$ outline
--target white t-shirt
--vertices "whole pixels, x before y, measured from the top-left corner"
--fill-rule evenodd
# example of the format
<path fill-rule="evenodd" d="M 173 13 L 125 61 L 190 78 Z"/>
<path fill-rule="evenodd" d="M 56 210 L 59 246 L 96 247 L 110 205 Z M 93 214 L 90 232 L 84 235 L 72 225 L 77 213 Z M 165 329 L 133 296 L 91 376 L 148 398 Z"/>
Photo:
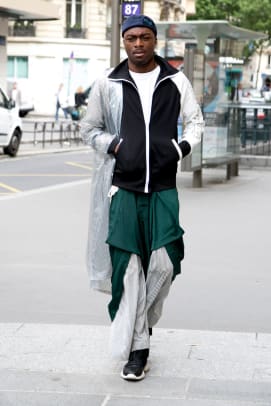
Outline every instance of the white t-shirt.
<path fill-rule="evenodd" d="M 144 73 L 137 73 L 132 71 L 128 71 L 135 82 L 140 96 L 144 117 L 146 127 L 148 127 L 150 120 L 151 111 L 152 103 L 152 97 L 156 82 L 160 72 L 160 66 L 157 66 L 154 70 Z"/>
<path fill-rule="evenodd" d="M 140 97 L 143 111 L 146 130 L 146 175 L 144 191 L 146 194 L 148 191 L 148 186 L 150 173 L 149 164 L 149 124 L 150 120 L 152 103 L 152 99 L 156 81 L 160 72 L 160 66 L 158 66 L 153 70 L 146 73 L 137 73 L 132 71 L 128 71 L 136 84 Z"/>

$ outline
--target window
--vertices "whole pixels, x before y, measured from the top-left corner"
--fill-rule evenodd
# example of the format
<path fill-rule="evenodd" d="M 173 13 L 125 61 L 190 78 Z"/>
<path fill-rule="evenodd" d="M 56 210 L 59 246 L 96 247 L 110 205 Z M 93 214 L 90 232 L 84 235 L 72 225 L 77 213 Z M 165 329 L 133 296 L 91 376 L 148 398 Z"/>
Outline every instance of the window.
<path fill-rule="evenodd" d="M 67 91 L 68 95 L 74 95 L 75 91 L 76 91 L 77 87 L 82 86 L 85 90 L 89 86 L 88 63 L 89 63 L 88 59 L 75 58 L 71 57 L 72 58 L 63 58 L 63 72 L 64 84 Z"/>
<path fill-rule="evenodd" d="M 84 25 L 83 21 L 84 15 L 84 0 L 66 0 L 66 26 L 69 27 L 75 27 L 80 28 Z"/>
<path fill-rule="evenodd" d="M 7 67 L 8 71 L 7 74 L 8 78 L 28 78 L 28 57 L 18 56 L 14 56 L 16 57 L 8 57 L 8 62 Z"/>
<path fill-rule="evenodd" d="M 112 17 L 112 4 L 111 0 L 107 0 L 106 11 L 106 39 L 109 40 L 111 39 L 111 35 Z"/>

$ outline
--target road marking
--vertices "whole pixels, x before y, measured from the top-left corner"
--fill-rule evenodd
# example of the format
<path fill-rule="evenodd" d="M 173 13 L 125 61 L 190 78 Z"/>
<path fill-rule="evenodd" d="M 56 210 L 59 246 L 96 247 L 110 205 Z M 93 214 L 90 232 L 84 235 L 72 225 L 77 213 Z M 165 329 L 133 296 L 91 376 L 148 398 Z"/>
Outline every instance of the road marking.
<path fill-rule="evenodd" d="M 1 187 L 8 190 L 9 191 L 15 193 L 21 192 L 20 190 L 12 187 L 3 183 L 0 183 L 0 187 Z M 4 194 L 6 194 L 5 192 Z"/>
<path fill-rule="evenodd" d="M 75 180 L 71 182 L 67 183 L 53 185 L 30 190 L 26 191 L 22 191 L 19 193 L 8 194 L 1 196 L 0 201 L 13 199 L 22 198 L 28 196 L 54 191 L 58 191 L 58 190 L 86 184 L 90 185 L 90 180 L 89 178 L 87 179 Z"/>
<path fill-rule="evenodd" d="M 110 394 L 109 396 L 108 394 L 104 399 L 101 405 L 102 406 L 106 406 L 107 405 L 111 398 Z"/>
<path fill-rule="evenodd" d="M 27 173 L 23 174 L 15 174 L 17 173 L 11 174 L 1 174 L 0 172 L 0 177 L 84 177 L 88 176 L 89 177 L 90 175 L 85 173 L 83 174 L 53 174 L 55 173 L 49 174 L 44 173 L 38 174 L 31 174 Z"/>
<path fill-rule="evenodd" d="M 64 162 L 68 165 L 69 165 L 85 169 L 92 170 L 92 167 L 91 167 L 87 165 L 80 164 L 75 162 Z"/>

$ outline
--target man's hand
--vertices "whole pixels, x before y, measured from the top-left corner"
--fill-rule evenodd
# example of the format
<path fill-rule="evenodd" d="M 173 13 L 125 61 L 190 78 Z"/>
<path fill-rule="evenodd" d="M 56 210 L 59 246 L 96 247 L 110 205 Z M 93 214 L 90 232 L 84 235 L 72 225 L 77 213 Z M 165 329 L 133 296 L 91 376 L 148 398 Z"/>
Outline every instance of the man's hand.
<path fill-rule="evenodd" d="M 114 154 L 116 155 L 119 149 L 121 142 L 122 144 L 123 139 L 121 138 L 119 142 L 116 146 L 114 150 Z"/>

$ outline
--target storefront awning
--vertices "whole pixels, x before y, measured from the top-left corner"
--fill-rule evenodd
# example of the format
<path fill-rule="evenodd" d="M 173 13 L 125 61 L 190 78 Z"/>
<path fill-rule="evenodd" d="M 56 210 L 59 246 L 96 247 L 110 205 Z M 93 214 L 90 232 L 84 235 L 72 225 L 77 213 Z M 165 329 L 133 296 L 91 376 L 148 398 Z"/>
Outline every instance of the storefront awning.
<path fill-rule="evenodd" d="M 39 0 L 1 0 L 0 5 L 0 16 L 11 19 L 34 20 L 56 20 L 60 18 L 59 14 L 59 10 L 57 6 L 47 1 Z"/>

